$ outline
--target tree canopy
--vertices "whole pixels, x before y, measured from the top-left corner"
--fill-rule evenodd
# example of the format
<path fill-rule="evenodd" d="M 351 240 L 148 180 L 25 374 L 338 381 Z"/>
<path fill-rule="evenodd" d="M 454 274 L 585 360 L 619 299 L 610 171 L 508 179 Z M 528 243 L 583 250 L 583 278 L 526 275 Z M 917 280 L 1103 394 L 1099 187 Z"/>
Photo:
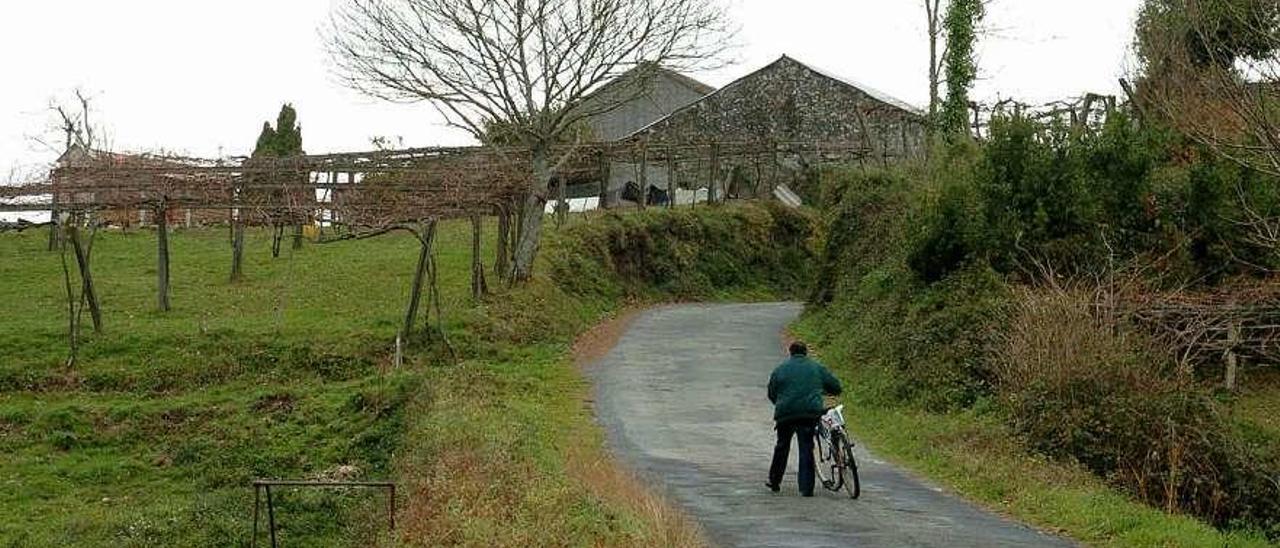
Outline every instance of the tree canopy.
<path fill-rule="evenodd" d="M 291 104 L 285 103 L 278 114 L 276 125 L 274 129 L 269 121 L 264 123 L 253 153 L 253 157 L 283 157 L 294 156 L 303 154 L 301 127 L 297 122 L 297 112 Z"/>

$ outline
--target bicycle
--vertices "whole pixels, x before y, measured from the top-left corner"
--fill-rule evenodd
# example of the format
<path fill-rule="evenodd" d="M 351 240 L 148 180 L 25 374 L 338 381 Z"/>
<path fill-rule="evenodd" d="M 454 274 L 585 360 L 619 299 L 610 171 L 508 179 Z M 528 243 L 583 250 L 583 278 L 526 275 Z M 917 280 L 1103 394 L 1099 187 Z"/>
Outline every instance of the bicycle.
<path fill-rule="evenodd" d="M 849 495 L 851 499 L 857 499 L 860 495 L 860 481 L 853 449 L 854 443 L 847 433 L 843 416 L 843 404 L 830 409 L 821 417 L 815 434 L 816 438 L 814 447 L 816 472 L 824 488 L 837 493 L 843 488 Z"/>

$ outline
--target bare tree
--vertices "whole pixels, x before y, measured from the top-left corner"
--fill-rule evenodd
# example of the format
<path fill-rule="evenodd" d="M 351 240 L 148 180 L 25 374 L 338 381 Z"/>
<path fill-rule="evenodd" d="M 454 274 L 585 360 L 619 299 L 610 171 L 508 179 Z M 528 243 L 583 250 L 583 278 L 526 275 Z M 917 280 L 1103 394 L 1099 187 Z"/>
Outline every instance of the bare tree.
<path fill-rule="evenodd" d="M 76 211 L 62 212 L 55 208 L 51 213 L 51 228 L 50 249 L 63 245 L 62 259 L 64 263 L 64 283 L 70 288 L 70 276 L 65 264 L 65 240 L 69 240 L 73 247 L 81 282 L 81 290 L 78 296 L 69 291 L 66 296 L 72 316 L 70 323 L 71 356 L 67 363 L 74 364 L 76 357 L 80 314 L 84 307 L 88 307 L 95 332 L 102 332 L 102 316 L 90 266 L 91 254 L 97 223 L 91 211 Z M 76 150 L 91 158 L 102 145 L 104 131 L 93 123 L 91 100 L 81 89 L 74 92 L 74 101 L 69 104 L 54 101 L 50 107 L 57 128 L 64 137 L 64 155 Z M 80 230 L 82 223 L 90 227 L 88 243 L 82 241 Z M 52 199 L 56 204 L 59 192 L 55 185 Z"/>
<path fill-rule="evenodd" d="M 1137 50 L 1142 66 L 1134 96 L 1141 108 L 1224 159 L 1274 177 L 1280 177 L 1280 5 L 1271 0 L 1148 0 L 1138 19 Z M 1239 194 L 1241 210 L 1246 215 L 1245 228 L 1250 230 L 1257 245 L 1280 250 L 1280 219 L 1255 207 L 1242 190 Z"/>
<path fill-rule="evenodd" d="M 485 144 L 494 144 L 487 126 L 500 123 L 509 133 L 505 137 L 530 150 L 531 182 L 523 207 L 512 267 L 514 279 L 524 281 L 531 276 L 550 184 L 557 167 L 574 153 L 553 153 L 552 145 L 563 143 L 582 119 L 616 108 L 620 101 L 586 104 L 582 101 L 602 84 L 647 63 L 679 70 L 703 69 L 724 50 L 729 32 L 725 11 L 713 0 L 347 0 L 334 10 L 326 39 L 338 73 L 353 89 L 384 100 L 431 103 L 451 125 L 465 130 Z"/>
<path fill-rule="evenodd" d="M 1280 44 L 1280 28 L 1276 19 L 1280 14 L 1272 3 L 1249 0 L 1156 0 L 1149 3 L 1139 21 L 1138 52 L 1144 65 L 1138 79 L 1138 99 L 1176 128 L 1223 157 L 1255 170 L 1280 177 L 1280 108 Z"/>

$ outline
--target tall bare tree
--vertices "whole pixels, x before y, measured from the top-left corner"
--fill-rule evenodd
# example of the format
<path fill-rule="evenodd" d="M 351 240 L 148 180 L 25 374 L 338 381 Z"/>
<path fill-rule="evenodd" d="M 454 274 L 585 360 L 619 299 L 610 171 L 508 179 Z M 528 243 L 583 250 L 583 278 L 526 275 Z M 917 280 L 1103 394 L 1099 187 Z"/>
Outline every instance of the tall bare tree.
<path fill-rule="evenodd" d="M 328 47 L 339 74 L 349 86 L 365 94 L 391 101 L 430 102 L 451 125 L 465 130 L 482 143 L 491 144 L 486 127 L 496 121 L 508 129 L 509 137 L 529 149 L 531 166 L 529 194 L 525 199 L 512 267 L 514 280 L 526 280 L 532 275 L 548 193 L 555 169 L 572 154 L 553 150 L 584 119 L 618 107 L 619 101 L 583 103 L 590 93 L 604 83 L 648 62 L 681 71 L 707 67 L 724 51 L 730 31 L 726 11 L 714 0 L 347 0 L 336 8 L 326 31 Z"/>
<path fill-rule="evenodd" d="M 1147 0 L 1138 18 L 1136 48 L 1142 66 L 1137 78 L 1136 100 L 1144 110 L 1221 157 L 1258 172 L 1280 177 L 1280 4 L 1272 0 Z M 1258 245 L 1280 250 L 1280 218 L 1257 209 L 1241 190 L 1240 205 Z"/>
<path fill-rule="evenodd" d="M 1142 65 L 1138 93 L 1141 102 L 1184 133 L 1224 157 L 1258 171 L 1280 176 L 1280 5 L 1272 0 L 1148 0 L 1140 15 L 1138 23 L 1137 49 Z"/>

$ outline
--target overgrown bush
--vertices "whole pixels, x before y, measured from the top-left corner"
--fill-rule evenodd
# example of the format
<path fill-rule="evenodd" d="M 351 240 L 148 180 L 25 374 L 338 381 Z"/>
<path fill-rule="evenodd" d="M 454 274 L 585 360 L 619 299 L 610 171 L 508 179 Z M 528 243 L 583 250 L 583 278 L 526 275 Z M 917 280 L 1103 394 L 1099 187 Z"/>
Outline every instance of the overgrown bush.
<path fill-rule="evenodd" d="M 849 171 L 829 173 L 826 194 L 842 196 L 827 216 L 826 240 L 813 296 L 814 302 L 827 304 L 828 330 L 843 337 L 859 336 L 853 354 L 867 357 L 866 367 L 877 367 L 883 395 L 890 403 L 908 401 L 936 411 L 965 407 L 989 392 L 989 333 L 1002 321 L 1005 288 L 996 271 L 966 252 L 956 252 L 954 263 L 938 269 L 934 280 L 918 275 L 913 264 L 934 257 L 916 247 L 922 238 L 940 242 L 935 248 L 943 248 L 953 235 L 961 246 L 970 246 L 965 235 L 945 231 L 932 219 L 920 202 L 928 200 L 929 186 L 903 174 Z M 964 214 L 947 214 L 958 224 L 966 223 Z"/>
<path fill-rule="evenodd" d="M 801 295 L 810 281 L 809 272 L 815 259 L 810 240 L 817 221 L 809 213 L 770 202 L 739 205 L 611 214 L 595 218 L 591 222 L 572 225 L 554 237 L 547 247 L 552 279 L 567 292 L 578 295 L 597 295 L 611 298 L 658 293 L 676 299 L 691 299 L 742 290 Z"/>
<path fill-rule="evenodd" d="M 858 361 L 859 382 L 875 387 L 860 394 L 887 405 L 904 404 L 944 412 L 989 401 L 1027 441 L 1030 450 L 1078 462 L 1141 499 L 1161 508 L 1194 514 L 1220 526 L 1240 524 L 1280 534 L 1280 457 L 1262 454 L 1237 433 L 1208 389 L 1167 369 L 1164 355 L 1137 333 L 1094 318 L 1088 308 L 1045 289 L 1044 279 L 1092 280 L 1126 264 L 1150 275 L 1149 286 L 1215 283 L 1230 276 L 1261 274 L 1277 266 L 1277 250 L 1260 240 L 1247 212 L 1265 217 L 1280 214 L 1280 183 L 1200 155 L 1188 144 L 1117 113 L 1102 127 L 1087 132 L 1015 117 L 995 120 L 988 142 L 940 155 L 936 165 L 892 171 L 828 171 L 821 187 L 826 237 L 811 302 L 820 307 L 813 321 L 823 343 Z"/>
<path fill-rule="evenodd" d="M 1073 459 L 1148 503 L 1171 512 L 1188 512 L 1222 526 L 1237 521 L 1267 527 L 1280 527 L 1280 489 L 1272 475 L 1280 476 L 1280 470 L 1270 470 L 1238 441 L 1211 394 L 1164 362 L 1143 336 L 1098 313 L 1092 295 L 1069 291 L 1023 290 L 1019 294 L 1011 322 L 1002 334 L 995 362 L 1000 400 L 1014 427 L 1025 436 L 1033 449 L 1050 456 Z"/>

